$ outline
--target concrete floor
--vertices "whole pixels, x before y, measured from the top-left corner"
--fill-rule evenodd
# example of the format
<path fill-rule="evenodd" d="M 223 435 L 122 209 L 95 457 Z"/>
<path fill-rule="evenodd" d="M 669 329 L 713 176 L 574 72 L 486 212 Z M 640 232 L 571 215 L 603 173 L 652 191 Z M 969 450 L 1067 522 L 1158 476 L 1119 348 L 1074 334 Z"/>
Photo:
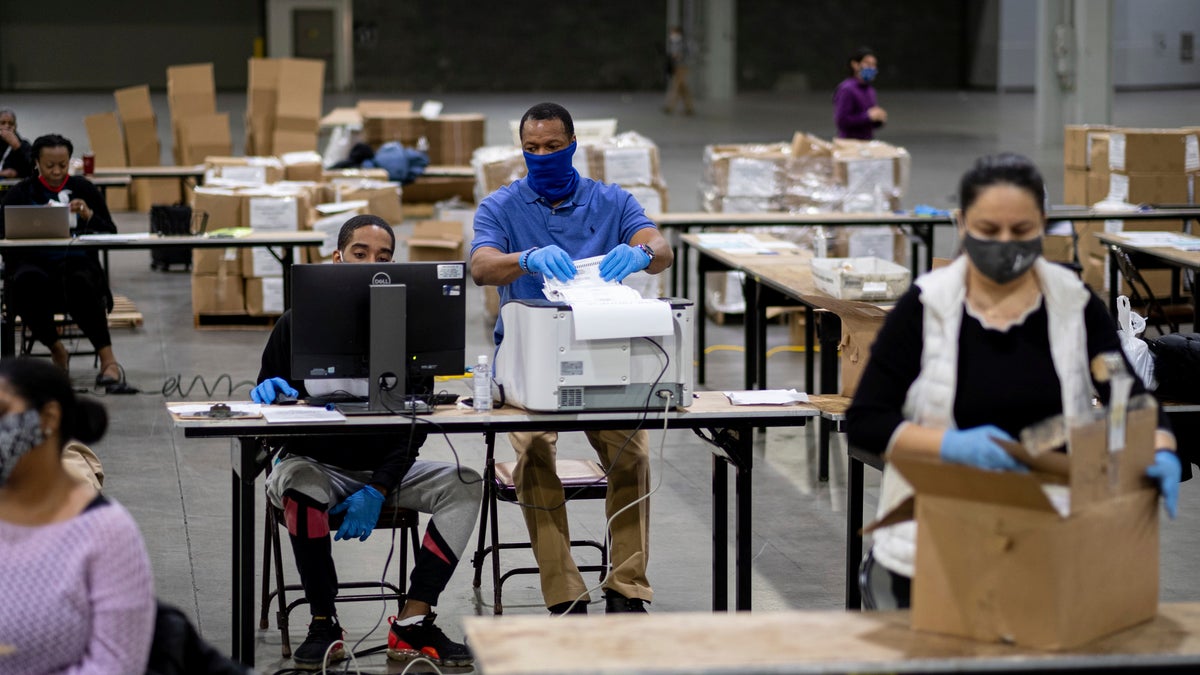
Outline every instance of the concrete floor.
<path fill-rule="evenodd" d="M 150 271 L 148 252 L 113 255 L 113 287 L 136 302 L 147 320 L 141 329 L 114 331 L 115 351 L 143 395 L 106 398 L 112 421 L 109 435 L 96 446 L 107 473 L 106 492 L 129 508 L 141 526 L 154 567 L 158 594 L 191 615 L 208 641 L 229 649 L 229 443 L 187 440 L 171 427 L 162 402 L 182 398 L 181 393 L 162 394 L 163 383 L 178 376 L 187 384 L 198 375 L 211 387 L 225 373 L 238 385 L 231 397 L 246 399 L 267 333 L 193 330 L 187 273 Z M 837 438 L 830 482 L 816 481 L 814 427 L 768 433 L 756 447 L 754 551 L 754 609 L 837 609 L 842 605 L 845 477 L 841 440 Z M 786 141 L 797 128 L 828 138 L 832 129 L 828 94 L 746 95 L 728 103 L 699 105 L 695 118 L 663 116 L 655 94 L 537 94 L 443 95 L 447 112 L 481 111 L 489 116 L 488 143 L 508 143 L 508 123 L 539 99 L 562 101 L 578 118 L 618 117 L 621 130 L 635 130 L 659 143 L 673 210 L 695 210 L 702 147 L 711 142 Z M 977 154 L 1011 149 L 1033 156 L 1043 168 L 1054 202 L 1062 195 L 1061 147 L 1036 148 L 1032 140 L 1033 96 L 1026 94 L 884 91 L 880 95 L 892 121 L 880 138 L 909 148 L 914 173 L 907 203 L 951 207 L 958 177 Z M 706 611 L 710 605 L 710 453 L 691 433 L 651 431 L 654 476 L 662 481 L 654 499 L 649 577 L 657 592 L 652 611 Z M 82 116 L 114 107 L 108 94 L 5 94 L 0 104 L 17 109 L 24 137 L 59 131 L 86 147 Z M 1199 487 L 1184 484 L 1180 519 L 1162 525 L 1162 600 L 1200 600 L 1192 562 L 1200 552 L 1200 512 L 1192 508 Z M 1196 122 L 1190 113 L 1200 107 L 1200 91 L 1120 93 L 1115 99 L 1115 123 L 1131 126 L 1179 126 Z M 738 388 L 742 379 L 740 325 L 710 326 L 709 345 L 725 345 L 709 354 L 707 389 Z M 335 548 L 342 578 L 378 579 L 391 541 L 384 532 L 363 543 L 339 543 Z M 440 623 L 451 636 L 462 637 L 460 617 L 489 609 L 476 607 L 468 562 L 459 569 L 439 605 Z M 363 647 L 383 643 L 386 627 L 366 636 L 388 610 L 371 604 L 341 610 L 351 641 L 364 637 Z M 542 613 L 540 594 L 534 577 L 517 577 L 505 585 L 507 613 Z M 803 354 L 783 350 L 771 357 L 773 386 L 803 386 Z M 576 533 L 600 538 L 603 522 L 598 504 L 572 504 L 571 525 Z M 279 634 L 274 628 L 258 633 L 258 667 L 267 673 L 289 664 L 279 658 Z M 463 463 L 480 468 L 484 449 L 479 438 L 460 436 L 452 440 Z M 468 355 L 484 352 L 492 329 L 475 318 L 468 323 Z M 235 122 L 234 138 L 240 139 L 244 96 L 222 94 L 218 104 Z M 562 439 L 563 456 L 584 458 L 591 453 L 580 433 Z M 501 527 L 506 536 L 524 534 L 516 509 L 501 506 Z M 453 461 L 446 439 L 431 437 L 422 457 Z M 72 362 L 74 382 L 87 389 L 95 374 L 88 358 Z M 118 214 L 118 225 L 125 231 L 145 230 L 145 215 Z M 223 382 L 213 393 L 196 386 L 188 399 L 231 398 Z M 302 608 L 293 618 L 293 645 L 303 639 L 307 618 Z M 481 293 L 473 287 L 468 297 L 468 317 L 482 316 Z M 772 326 L 768 346 L 786 343 L 786 327 Z M 164 96 L 155 96 L 163 136 L 168 118 Z M 382 657 L 362 661 L 367 671 L 388 672 Z M 353 96 L 329 96 L 326 107 L 351 103 Z M 870 514 L 878 476 L 868 471 Z M 944 235 L 937 252 L 944 255 L 953 245 Z M 484 579 L 483 594 L 490 597 L 490 581 Z M 529 561 L 517 553 L 505 559 Z M 500 458 L 512 456 L 504 445 Z"/>

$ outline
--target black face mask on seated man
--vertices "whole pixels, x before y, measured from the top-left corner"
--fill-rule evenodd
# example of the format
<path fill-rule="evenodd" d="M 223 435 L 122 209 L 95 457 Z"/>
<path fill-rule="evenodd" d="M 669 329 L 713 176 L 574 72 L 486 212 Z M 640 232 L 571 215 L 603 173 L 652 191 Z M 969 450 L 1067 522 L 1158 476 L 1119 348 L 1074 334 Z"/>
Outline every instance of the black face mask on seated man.
<path fill-rule="evenodd" d="M 1000 241 L 977 238 L 968 233 L 963 236 L 962 247 L 974 265 L 984 276 L 1001 285 L 1009 283 L 1031 268 L 1036 260 L 1043 253 L 1043 240 L 1040 236 L 1034 239 L 1015 241 Z"/>

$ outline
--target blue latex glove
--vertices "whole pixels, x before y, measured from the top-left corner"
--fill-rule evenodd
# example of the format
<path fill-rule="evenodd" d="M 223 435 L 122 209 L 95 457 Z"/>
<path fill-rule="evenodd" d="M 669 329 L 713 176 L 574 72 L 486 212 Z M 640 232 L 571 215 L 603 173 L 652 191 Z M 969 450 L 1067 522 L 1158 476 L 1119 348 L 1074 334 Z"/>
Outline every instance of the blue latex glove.
<path fill-rule="evenodd" d="M 529 270 L 561 281 L 567 281 L 573 279 L 576 273 L 576 268 L 569 254 L 555 244 L 534 250 L 526 259 L 526 265 Z"/>
<path fill-rule="evenodd" d="M 1146 475 L 1157 482 L 1159 489 L 1162 494 L 1164 507 L 1171 520 L 1177 516 L 1177 506 L 1181 473 L 1181 464 L 1175 452 L 1168 450 L 1157 450 L 1154 463 L 1147 468 Z"/>
<path fill-rule="evenodd" d="M 365 541 L 370 535 L 378 520 L 384 501 L 384 496 L 371 486 L 366 485 L 335 506 L 329 511 L 330 516 L 345 512 L 345 516 L 335 536 L 335 540 L 346 540 L 357 537 L 361 541 Z"/>
<path fill-rule="evenodd" d="M 608 253 L 602 260 L 599 267 L 601 278 L 605 281 L 620 281 L 630 274 L 646 269 L 651 262 L 651 258 L 640 248 L 623 244 L 619 244 Z"/>
<path fill-rule="evenodd" d="M 994 439 L 1013 441 L 1010 435 L 992 424 L 963 430 L 946 430 L 940 448 L 941 459 L 946 462 L 966 465 L 988 470 L 1027 472 L 1027 468 L 1007 453 Z"/>
<path fill-rule="evenodd" d="M 269 379 L 265 380 L 254 388 L 251 393 L 251 398 L 253 402 L 263 404 L 272 404 L 279 393 L 294 397 L 298 396 L 298 391 L 291 387 L 283 378 L 278 377 L 274 377 Z"/>

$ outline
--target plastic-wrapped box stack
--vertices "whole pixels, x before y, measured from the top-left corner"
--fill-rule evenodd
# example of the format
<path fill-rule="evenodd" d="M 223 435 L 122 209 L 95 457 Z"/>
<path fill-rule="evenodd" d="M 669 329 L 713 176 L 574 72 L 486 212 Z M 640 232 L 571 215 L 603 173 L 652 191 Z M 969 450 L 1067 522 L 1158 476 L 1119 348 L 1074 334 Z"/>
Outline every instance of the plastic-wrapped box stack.
<path fill-rule="evenodd" d="M 1200 128 L 1156 129 L 1121 128 L 1095 125 L 1068 125 L 1065 129 L 1064 154 L 1065 173 L 1063 202 L 1070 205 L 1090 206 L 1105 200 L 1135 204 L 1197 204 L 1196 188 L 1200 172 Z M 1078 245 L 1077 252 L 1084 280 L 1095 289 L 1108 290 L 1107 251 L 1091 233 L 1104 229 L 1110 232 L 1123 230 L 1180 231 L 1183 225 L 1179 220 L 1125 221 L 1116 218 L 1108 221 L 1079 222 L 1074 224 Z M 1142 272 L 1156 296 L 1170 295 L 1170 270 L 1146 270 Z M 1128 286 L 1123 282 L 1122 293 L 1128 293 Z"/>

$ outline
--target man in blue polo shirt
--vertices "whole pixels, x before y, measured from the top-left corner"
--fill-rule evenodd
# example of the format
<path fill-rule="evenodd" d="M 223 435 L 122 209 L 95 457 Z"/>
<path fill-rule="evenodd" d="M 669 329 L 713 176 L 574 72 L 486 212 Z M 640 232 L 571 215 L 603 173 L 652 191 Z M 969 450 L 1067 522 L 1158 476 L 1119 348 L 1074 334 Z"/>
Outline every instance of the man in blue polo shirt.
<path fill-rule="evenodd" d="M 638 270 L 656 274 L 668 269 L 674 259 L 671 249 L 634 197 L 621 188 L 581 177 L 571 163 L 577 144 L 569 111 L 555 103 L 541 103 L 530 108 L 521 119 L 520 135 L 529 174 L 485 198 L 476 211 L 470 269 L 476 284 L 498 286 L 502 305 L 513 299 L 540 298 L 545 276 L 567 281 L 576 275 L 574 260 L 604 255 L 599 269 L 603 279 L 620 281 Z M 544 600 L 551 613 L 587 613 L 584 601 L 571 604 L 587 590 L 571 554 L 567 517 L 562 507 L 564 491 L 555 471 L 556 432 L 509 433 L 509 439 L 518 457 L 514 480 L 529 532 L 540 571 Z M 654 598 L 647 577 L 649 503 L 644 499 L 612 521 L 612 573 L 605 585 L 606 612 L 646 612 L 644 604 Z M 609 517 L 646 494 L 650 483 L 647 431 L 586 432 L 589 441 L 610 471 L 606 509 Z M 494 333 L 497 345 L 503 338 L 503 325 L 498 319 Z"/>

